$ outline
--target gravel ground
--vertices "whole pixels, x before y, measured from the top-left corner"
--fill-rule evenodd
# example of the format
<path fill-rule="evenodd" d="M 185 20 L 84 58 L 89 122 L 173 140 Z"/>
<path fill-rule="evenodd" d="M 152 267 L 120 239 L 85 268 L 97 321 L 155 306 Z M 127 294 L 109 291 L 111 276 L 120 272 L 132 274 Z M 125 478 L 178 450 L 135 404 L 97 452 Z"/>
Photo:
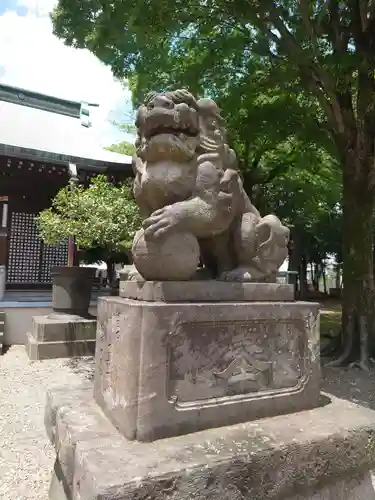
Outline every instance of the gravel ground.
<path fill-rule="evenodd" d="M 91 377 L 92 363 L 91 359 L 75 360 L 51 360 L 40 362 L 30 362 L 23 346 L 13 346 L 0 359 L 0 500 L 47 500 L 49 484 L 54 460 L 54 452 L 47 438 L 43 422 L 46 389 L 66 383 L 73 387 L 79 385 L 87 377 Z"/>
<path fill-rule="evenodd" d="M 322 390 L 335 396 L 369 408 L 375 411 L 375 370 L 372 370 L 370 374 L 364 372 L 357 368 L 346 369 L 340 368 L 327 368 L 323 367 L 322 372 Z"/>
<path fill-rule="evenodd" d="M 26 354 L 23 346 L 13 346 L 7 353 L 0 357 L 0 500 L 48 500 L 48 488 L 55 456 L 52 447 L 47 439 L 43 422 L 46 389 L 63 384 L 69 384 L 73 387 L 79 385 L 86 379 L 92 379 L 93 371 L 93 362 L 91 358 L 85 358 L 69 360 L 51 360 L 40 362 L 30 362 Z M 368 375 L 357 369 L 323 369 L 322 389 L 334 395 L 363 405 L 375 409 L 375 372 Z"/>

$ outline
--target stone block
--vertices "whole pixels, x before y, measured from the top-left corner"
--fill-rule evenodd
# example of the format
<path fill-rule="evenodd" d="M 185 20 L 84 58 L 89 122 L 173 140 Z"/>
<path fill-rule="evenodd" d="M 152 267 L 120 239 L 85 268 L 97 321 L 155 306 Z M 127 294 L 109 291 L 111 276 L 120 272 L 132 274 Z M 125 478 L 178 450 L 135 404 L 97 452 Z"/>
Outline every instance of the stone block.
<path fill-rule="evenodd" d="M 53 314 L 49 316 L 38 316 L 33 318 L 33 332 L 27 334 L 26 350 L 31 360 L 39 360 L 65 357 L 88 356 L 94 355 L 95 351 L 96 337 L 96 319 L 88 319 L 77 316 Z"/>
<path fill-rule="evenodd" d="M 140 301 L 116 297 L 99 298 L 95 382 L 95 397 L 104 412 L 129 440 L 147 441 L 260 418 L 312 408 L 318 404 L 320 388 L 319 343 L 319 304 L 296 302 L 261 302 L 173 303 Z"/>
<path fill-rule="evenodd" d="M 96 338 L 96 319 L 88 319 L 77 316 L 53 314 L 47 316 L 33 316 L 33 335 L 36 340 L 41 342 L 56 341 L 71 341 L 92 340 Z"/>
<path fill-rule="evenodd" d="M 212 280 L 192 281 L 167 281 L 161 282 L 143 281 L 131 281 L 125 280 L 120 282 L 120 290 L 119 295 L 124 298 L 148 301 L 177 302 L 208 302 L 223 301 L 236 302 L 259 301 L 294 301 L 294 286 L 289 284 L 269 283 L 229 282 Z"/>
<path fill-rule="evenodd" d="M 5 325 L 5 313 L 4 311 L 0 311 L 0 355 L 4 354 L 3 353 L 4 345 Z"/>
<path fill-rule="evenodd" d="M 49 500 L 181 500 L 245 500 L 375 500 L 375 492 L 368 472 L 375 467 L 375 412 L 348 402 L 324 395 L 320 406 L 312 410 L 207 430 L 187 435 L 158 440 L 151 443 L 132 442 L 127 440 L 105 417 L 91 397 L 92 388 L 72 391 L 68 387 L 49 392 L 45 420 L 57 454 Z"/>

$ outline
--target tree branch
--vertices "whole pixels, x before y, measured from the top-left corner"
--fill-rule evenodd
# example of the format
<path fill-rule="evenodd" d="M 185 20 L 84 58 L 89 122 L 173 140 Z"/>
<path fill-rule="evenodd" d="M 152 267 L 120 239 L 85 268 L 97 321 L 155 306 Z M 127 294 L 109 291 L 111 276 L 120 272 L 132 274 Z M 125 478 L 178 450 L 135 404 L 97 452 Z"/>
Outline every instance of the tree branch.
<path fill-rule="evenodd" d="M 294 36 L 289 30 L 284 21 L 279 14 L 278 7 L 272 7 L 269 12 L 269 18 L 279 32 L 281 36 L 279 40 L 279 44 L 284 46 L 290 58 L 297 59 L 296 63 L 299 67 L 306 82 L 312 81 L 312 85 L 308 83 L 308 86 L 318 98 L 328 118 L 336 132 L 342 135 L 345 134 L 347 127 L 352 127 L 352 114 L 353 110 L 351 104 L 345 111 L 341 106 L 339 100 L 339 93 L 334 82 L 332 77 L 327 73 L 321 64 L 317 61 L 317 57 L 312 56 L 296 40 Z M 300 0 L 301 3 L 306 0 Z M 304 17 L 307 17 L 305 12 Z M 305 22 L 310 22 L 306 19 Z"/>
<path fill-rule="evenodd" d="M 369 0 L 367 10 L 367 25 L 366 29 L 369 30 L 371 26 L 375 19 L 375 0 Z"/>
<path fill-rule="evenodd" d="M 339 8 L 339 4 L 338 0 L 328 0 L 328 10 L 330 18 L 330 25 L 332 29 L 332 36 L 329 36 L 334 52 L 342 54 L 347 51 L 347 46 L 349 39 L 349 33 L 344 31 L 345 30 L 341 23 L 340 19 Z"/>
<path fill-rule="evenodd" d="M 270 170 L 266 176 L 262 181 L 262 184 L 268 184 L 274 180 L 274 179 L 282 174 L 286 173 L 289 169 L 291 165 L 286 165 L 282 163 L 275 167 Z"/>
<path fill-rule="evenodd" d="M 351 12 L 351 26 L 354 39 L 356 47 L 356 51 L 358 54 L 358 48 L 364 48 L 363 45 L 364 40 L 363 33 L 364 35 L 362 12 L 361 14 L 360 2 L 363 0 L 348 0 L 348 5 Z"/>
<path fill-rule="evenodd" d="M 245 169 L 248 163 L 250 148 L 250 141 L 248 140 L 246 140 L 244 145 L 243 162 Z"/>
<path fill-rule="evenodd" d="M 371 31 L 371 27 L 375 17 L 375 4 L 374 0 L 357 0 L 356 4 L 356 8 L 358 12 L 358 18 L 360 22 L 363 33 Z"/>
<path fill-rule="evenodd" d="M 313 51 L 315 57 L 318 58 L 319 52 L 317 40 L 317 35 L 312 19 L 312 13 L 310 8 L 310 4 L 308 0 L 299 0 L 299 3 L 302 21 L 304 25 L 311 42 Z"/>

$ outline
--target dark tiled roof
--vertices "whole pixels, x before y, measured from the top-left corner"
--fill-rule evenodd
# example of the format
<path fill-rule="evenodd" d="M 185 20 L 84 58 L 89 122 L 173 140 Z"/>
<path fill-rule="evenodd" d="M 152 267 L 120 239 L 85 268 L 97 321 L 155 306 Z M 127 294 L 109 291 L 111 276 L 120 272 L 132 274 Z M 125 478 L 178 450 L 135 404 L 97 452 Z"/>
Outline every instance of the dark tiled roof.
<path fill-rule="evenodd" d="M 61 163 L 65 164 L 70 161 L 79 165 L 103 167 L 109 164 L 118 168 L 130 168 L 132 157 L 108 151 L 96 143 L 92 129 L 81 124 L 79 111 L 81 104 L 73 101 L 65 101 L 33 93 L 19 90 L 27 97 L 28 105 L 24 102 L 16 104 L 17 94 L 14 92 L 14 102 L 12 102 L 12 93 L 8 93 L 5 101 L 4 85 L 0 85 L 0 154 L 35 159 L 41 159 L 46 162 Z M 50 105 L 56 109 L 49 109 Z"/>
<path fill-rule="evenodd" d="M 65 115 L 77 118 L 81 117 L 80 116 L 81 103 L 77 101 L 67 100 L 42 94 L 32 91 L 7 85 L 0 83 L 0 101 L 4 101 L 25 106 Z M 97 104 L 90 104 L 88 105 L 97 107 Z"/>

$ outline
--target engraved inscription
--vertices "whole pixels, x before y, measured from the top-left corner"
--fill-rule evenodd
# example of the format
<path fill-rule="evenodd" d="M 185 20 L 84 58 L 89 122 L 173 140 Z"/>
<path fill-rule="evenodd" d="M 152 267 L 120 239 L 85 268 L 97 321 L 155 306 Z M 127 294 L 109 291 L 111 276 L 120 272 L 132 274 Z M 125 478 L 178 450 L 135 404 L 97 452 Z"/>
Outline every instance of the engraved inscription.
<path fill-rule="evenodd" d="M 255 398 L 270 392 L 297 390 L 307 376 L 307 345 L 303 320 L 268 320 L 234 321 L 185 323 L 178 325 L 170 337 L 168 344 L 169 376 L 167 390 L 169 401 L 176 406 L 219 398 L 230 398 L 240 395 L 250 395 Z"/>
<path fill-rule="evenodd" d="M 98 321 L 97 327 L 98 331 L 97 340 L 97 349 L 99 350 L 99 354 L 96 358 L 96 363 L 97 369 L 100 374 L 101 383 L 107 386 L 111 386 L 118 376 L 116 372 L 118 366 L 120 366 L 118 352 L 119 354 L 118 342 L 121 332 L 121 317 L 118 312 L 107 308 L 104 311 L 104 305 L 101 314 L 101 321 Z"/>
<path fill-rule="evenodd" d="M 258 382 L 262 376 L 265 376 L 267 381 L 267 386 L 272 380 L 272 363 L 248 359 L 247 358 L 245 353 L 241 358 L 237 358 L 232 361 L 226 369 L 219 373 L 214 372 L 213 375 L 215 379 L 215 383 L 218 385 L 223 385 L 228 387 L 241 387 L 249 381 Z"/>

